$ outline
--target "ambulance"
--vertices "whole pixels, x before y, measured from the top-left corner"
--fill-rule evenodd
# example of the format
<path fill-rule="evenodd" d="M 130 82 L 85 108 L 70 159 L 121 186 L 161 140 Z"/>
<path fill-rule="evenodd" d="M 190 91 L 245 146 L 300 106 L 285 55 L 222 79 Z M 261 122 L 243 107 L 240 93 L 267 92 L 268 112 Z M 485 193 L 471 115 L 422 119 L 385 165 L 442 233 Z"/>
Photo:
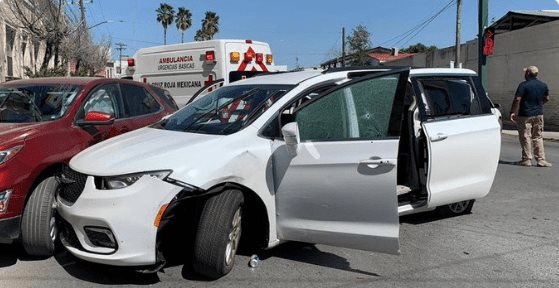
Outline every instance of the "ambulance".
<path fill-rule="evenodd" d="M 257 74 L 281 70 L 287 70 L 283 67 L 276 67 L 270 47 L 267 43 L 249 40 L 228 40 L 222 39 L 152 47 L 140 49 L 128 61 L 129 68 L 133 71 L 134 80 L 158 86 L 169 91 L 177 103 L 179 107 L 184 106 L 195 93 L 205 87 L 209 86 L 208 92 L 231 82 L 251 77 Z"/>

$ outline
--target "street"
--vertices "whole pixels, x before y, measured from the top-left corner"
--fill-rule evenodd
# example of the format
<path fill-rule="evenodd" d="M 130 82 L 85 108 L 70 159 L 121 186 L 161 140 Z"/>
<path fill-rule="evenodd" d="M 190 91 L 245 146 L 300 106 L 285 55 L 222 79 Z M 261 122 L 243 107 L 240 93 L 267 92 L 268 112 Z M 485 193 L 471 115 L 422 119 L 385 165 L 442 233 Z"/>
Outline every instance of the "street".
<path fill-rule="evenodd" d="M 472 214 L 453 218 L 442 219 L 433 213 L 427 213 L 401 217 L 400 234 L 401 255 L 387 255 L 320 245 L 306 245 L 299 243 L 288 243 L 259 254 L 262 261 L 256 269 L 247 266 L 250 255 L 242 255 L 237 257 L 235 266 L 230 274 L 216 281 L 207 281 L 192 274 L 187 266 L 180 265 L 167 268 L 162 272 L 155 274 L 142 274 L 125 269 L 92 264 L 79 260 L 61 249 L 56 256 L 46 259 L 38 259 L 26 256 L 17 245 L 0 245 L 0 287 L 78 287 L 135 285 L 161 287 L 515 287 L 559 287 L 559 281 L 559 158 L 559 142 L 545 141 L 547 160 L 555 165 L 551 168 L 522 167 L 511 164 L 520 159 L 520 148 L 517 138 L 504 135 L 499 166 L 494 184 L 489 195 L 475 203 Z"/>

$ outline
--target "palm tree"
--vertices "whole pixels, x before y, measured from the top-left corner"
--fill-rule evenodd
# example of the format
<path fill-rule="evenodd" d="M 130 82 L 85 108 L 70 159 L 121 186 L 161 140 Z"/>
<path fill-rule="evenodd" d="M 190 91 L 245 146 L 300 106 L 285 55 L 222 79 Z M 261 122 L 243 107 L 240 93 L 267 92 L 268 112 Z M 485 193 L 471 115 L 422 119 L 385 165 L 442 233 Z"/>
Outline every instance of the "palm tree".
<path fill-rule="evenodd" d="M 195 41 L 203 41 L 208 40 L 207 37 L 207 36 L 202 29 L 198 29 L 194 38 Z"/>
<path fill-rule="evenodd" d="M 167 27 L 171 24 L 173 23 L 175 12 L 173 8 L 173 7 L 166 3 L 160 3 L 160 8 L 156 9 L 157 15 L 157 21 L 161 23 L 163 27 L 164 31 L 164 43 L 166 46 Z"/>
<path fill-rule="evenodd" d="M 211 11 L 207 11 L 205 14 L 205 18 L 202 21 L 202 28 L 196 32 L 195 41 L 211 40 L 215 34 L 219 32 L 219 17 L 216 13 Z"/>
<path fill-rule="evenodd" d="M 191 27 L 192 23 L 192 16 L 191 12 L 187 9 L 183 7 L 179 7 L 175 18 L 176 26 L 181 32 L 181 43 L 184 43 L 184 35 L 185 31 Z"/>

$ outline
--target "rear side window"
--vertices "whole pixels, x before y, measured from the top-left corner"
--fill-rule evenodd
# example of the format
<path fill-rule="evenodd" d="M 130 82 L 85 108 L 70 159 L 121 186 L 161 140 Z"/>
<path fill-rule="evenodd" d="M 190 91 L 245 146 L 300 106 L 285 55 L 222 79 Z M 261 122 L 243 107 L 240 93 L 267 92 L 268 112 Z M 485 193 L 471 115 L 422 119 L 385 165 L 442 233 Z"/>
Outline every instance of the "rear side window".
<path fill-rule="evenodd" d="M 432 118 L 455 115 L 477 115 L 486 113 L 490 113 L 490 109 L 482 109 L 482 105 L 476 87 L 472 82 L 470 77 L 465 77 L 461 78 L 441 78 L 421 79 L 418 81 L 425 106 L 425 110 L 427 117 Z"/>
<path fill-rule="evenodd" d="M 160 98 L 163 99 L 166 104 L 178 110 L 178 107 L 176 103 L 169 92 L 168 91 L 161 88 L 155 86 L 151 86 L 151 87 Z"/>
<path fill-rule="evenodd" d="M 127 84 L 121 84 L 121 89 L 122 99 L 124 106 L 124 113 L 126 117 L 132 117 L 155 113 L 159 111 L 161 107 L 151 94 L 148 93 L 143 87 Z"/>

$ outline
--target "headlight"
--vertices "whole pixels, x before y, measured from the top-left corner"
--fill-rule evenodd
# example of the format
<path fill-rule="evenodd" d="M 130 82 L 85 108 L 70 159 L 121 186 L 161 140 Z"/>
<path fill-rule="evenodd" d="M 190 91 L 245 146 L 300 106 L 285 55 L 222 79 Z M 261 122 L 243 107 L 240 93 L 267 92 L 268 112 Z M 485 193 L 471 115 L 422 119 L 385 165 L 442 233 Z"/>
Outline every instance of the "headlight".
<path fill-rule="evenodd" d="M 116 189 L 121 189 L 130 186 L 140 179 L 141 177 L 145 175 L 159 179 L 164 180 L 167 176 L 171 174 L 172 170 L 166 170 L 162 171 L 155 171 L 145 172 L 130 174 L 116 176 L 104 177 L 97 177 L 96 185 L 98 189 L 103 189 L 107 190 Z"/>
<path fill-rule="evenodd" d="M 7 161 L 15 156 L 23 147 L 23 145 L 19 145 L 8 149 L 2 150 L 0 150 L 0 165 L 5 163 Z"/>
<path fill-rule="evenodd" d="M 9 189 L 0 192 L 0 213 L 3 213 L 7 211 L 8 203 L 10 199 L 10 196 L 12 192 L 13 191 Z"/>

